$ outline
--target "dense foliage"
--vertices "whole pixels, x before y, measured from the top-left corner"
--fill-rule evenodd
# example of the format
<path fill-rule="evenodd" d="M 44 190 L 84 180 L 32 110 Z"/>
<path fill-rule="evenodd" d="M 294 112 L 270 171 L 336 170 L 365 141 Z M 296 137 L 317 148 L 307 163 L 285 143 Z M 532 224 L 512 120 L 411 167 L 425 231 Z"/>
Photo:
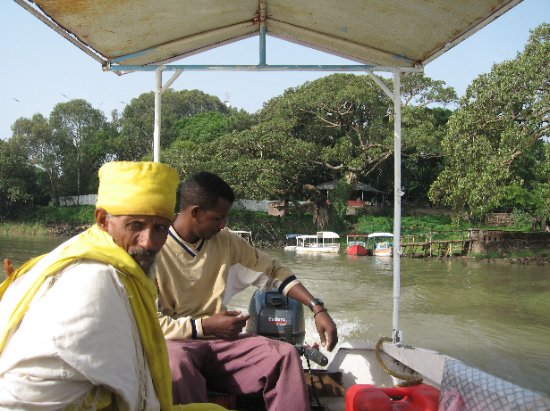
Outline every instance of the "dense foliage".
<path fill-rule="evenodd" d="M 378 190 L 386 206 L 393 197 L 393 104 L 380 87 L 367 75 L 333 74 L 288 90 L 269 101 L 255 115 L 229 107 L 217 98 L 197 90 L 165 91 L 162 96 L 161 160 L 174 166 L 183 178 L 197 171 L 207 169 L 219 174 L 231 184 L 240 198 L 281 200 L 290 205 L 305 200 L 313 201 L 313 220 L 318 227 L 349 227 L 351 223 L 346 215 L 346 204 L 355 182 L 365 183 Z M 548 138 L 550 26 L 544 23 L 533 32 L 523 52 L 514 59 L 494 66 L 491 72 L 475 78 L 454 112 L 446 107 L 458 101 L 453 89 L 420 73 L 403 75 L 402 82 L 402 177 L 405 205 L 442 205 L 453 210 L 455 217 L 478 218 L 491 211 L 511 211 L 541 220 L 550 216 L 550 151 Z M 105 161 L 151 159 L 154 111 L 154 95 L 151 91 L 134 98 L 121 113 L 114 111 L 110 120 L 84 100 L 74 100 L 57 104 L 47 118 L 41 114 L 19 119 L 12 125 L 12 138 L 0 142 L 0 218 L 8 217 L 21 207 L 59 202 L 61 196 L 94 193 L 97 188 L 97 170 Z M 332 179 L 340 183 L 331 194 L 329 207 L 324 193 L 315 187 Z M 379 77 L 389 89 L 392 85 L 388 79 Z"/>
<path fill-rule="evenodd" d="M 548 217 L 550 213 L 550 152 L 549 141 L 550 85 L 550 24 L 544 24 L 533 31 L 524 51 L 513 60 L 494 65 L 490 73 L 479 76 L 469 87 L 449 122 L 449 133 L 444 137 L 443 148 L 446 158 L 445 166 L 430 190 L 430 197 L 434 202 L 449 206 L 458 214 L 463 214 L 470 218 L 480 216 L 489 211 L 519 208 L 535 216 Z"/>

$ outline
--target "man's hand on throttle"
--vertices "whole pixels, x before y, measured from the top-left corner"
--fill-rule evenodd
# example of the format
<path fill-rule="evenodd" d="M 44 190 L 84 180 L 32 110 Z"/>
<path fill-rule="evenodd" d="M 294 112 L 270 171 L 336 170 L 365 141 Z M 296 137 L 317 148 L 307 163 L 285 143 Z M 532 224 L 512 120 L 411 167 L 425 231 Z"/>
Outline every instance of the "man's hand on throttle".
<path fill-rule="evenodd" d="M 333 350 L 338 341 L 337 328 L 334 322 L 326 310 L 323 310 L 317 313 L 314 318 L 316 327 L 320 337 L 321 341 L 321 345 L 326 348 L 329 352 Z"/>
<path fill-rule="evenodd" d="M 233 311 L 223 311 L 211 317 L 202 319 L 203 332 L 205 336 L 214 336 L 220 338 L 232 339 L 238 336 L 246 325 L 246 321 L 250 318 L 250 315 L 242 315 L 240 311 L 237 310 Z"/>

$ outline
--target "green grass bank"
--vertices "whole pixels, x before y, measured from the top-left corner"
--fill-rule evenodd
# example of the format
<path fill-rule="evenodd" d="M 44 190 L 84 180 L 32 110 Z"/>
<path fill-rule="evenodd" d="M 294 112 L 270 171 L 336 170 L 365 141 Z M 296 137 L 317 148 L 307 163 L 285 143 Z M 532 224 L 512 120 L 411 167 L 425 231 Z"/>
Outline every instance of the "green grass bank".
<path fill-rule="evenodd" d="M 24 236 L 51 235 L 68 237 L 84 230 L 94 223 L 94 206 L 72 206 L 70 207 L 38 207 L 22 209 L 8 221 L 1 221 L 0 226 L 0 235 Z M 240 210 L 232 210 L 228 220 L 228 227 L 235 230 L 252 231 L 254 245 L 263 248 L 282 248 L 285 243 L 285 235 L 291 233 L 310 234 L 319 230 L 313 223 L 312 215 L 308 213 L 291 213 L 283 217 L 272 216 L 265 213 Z M 423 241 L 427 238 L 440 241 L 453 241 L 464 237 L 469 229 L 503 230 L 528 232 L 530 228 L 528 221 L 520 219 L 515 223 L 505 227 L 480 224 L 475 225 L 464 222 L 454 223 L 449 214 L 419 213 L 415 211 L 408 215 L 405 210 L 402 219 L 402 227 L 403 243 L 419 241 Z M 349 216 L 343 221 L 334 218 L 324 230 L 335 231 L 341 236 L 342 248 L 345 248 L 346 234 L 351 233 L 370 233 L 380 231 L 393 231 L 393 220 L 391 216 L 362 214 L 364 215 Z M 550 250 L 517 250 L 504 253 L 471 254 L 467 257 L 482 261 L 521 264 L 550 264 Z"/>
<path fill-rule="evenodd" d="M 3 221 L 0 225 L 0 234 L 25 235 L 72 235 L 90 226 L 94 221 L 94 206 L 72 206 L 68 207 L 37 207 L 21 209 L 8 221 Z M 228 227 L 235 230 L 252 231 L 254 243 L 261 247 L 283 247 L 285 240 L 285 235 L 289 233 L 309 234 L 321 230 L 314 225 L 312 215 L 308 213 L 292 212 L 282 217 L 272 216 L 266 213 L 241 210 L 232 210 L 228 219 Z M 430 214 L 420 215 L 416 210 L 413 215 L 403 214 L 401 231 L 405 241 L 419 241 L 427 236 L 439 240 L 453 240 L 461 237 L 469 229 L 494 229 L 516 231 L 529 231 L 528 222 L 519 220 L 516 224 L 505 227 L 499 227 L 481 224 L 474 225 L 464 222 L 454 223 L 448 214 Z M 332 217 L 324 230 L 335 231 L 341 236 L 344 244 L 347 233 L 369 233 L 383 231 L 393 231 L 393 218 L 389 216 L 361 214 L 347 217 L 344 221 Z"/>

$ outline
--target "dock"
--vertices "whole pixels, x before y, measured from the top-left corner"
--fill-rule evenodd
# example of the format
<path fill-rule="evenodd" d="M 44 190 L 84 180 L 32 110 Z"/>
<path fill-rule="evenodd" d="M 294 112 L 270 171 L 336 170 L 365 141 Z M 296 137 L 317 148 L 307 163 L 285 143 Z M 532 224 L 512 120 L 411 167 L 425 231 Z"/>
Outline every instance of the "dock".
<path fill-rule="evenodd" d="M 402 256 L 407 257 L 446 257 L 467 255 L 471 246 L 471 240 L 454 240 L 442 241 L 434 240 L 436 241 L 417 242 L 413 243 L 413 242 L 401 244 Z"/>
<path fill-rule="evenodd" d="M 423 236 L 403 236 L 401 244 L 401 255 L 405 257 L 414 257 L 418 258 L 427 257 L 442 257 L 461 256 L 466 255 L 470 252 L 472 244 L 472 240 L 468 234 L 468 231 L 461 230 L 459 231 L 443 231 L 431 232 Z M 453 237 L 458 238 L 442 240 L 436 238 L 444 234 L 446 238 Z"/>

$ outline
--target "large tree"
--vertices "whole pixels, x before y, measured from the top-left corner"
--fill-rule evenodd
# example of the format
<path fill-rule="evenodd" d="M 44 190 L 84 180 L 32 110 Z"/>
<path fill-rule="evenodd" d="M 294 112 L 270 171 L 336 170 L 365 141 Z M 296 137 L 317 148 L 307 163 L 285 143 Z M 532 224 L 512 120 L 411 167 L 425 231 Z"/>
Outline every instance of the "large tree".
<path fill-rule="evenodd" d="M 117 138 L 114 148 L 114 154 L 118 159 L 136 161 L 152 155 L 154 122 L 154 92 L 147 92 L 135 98 L 126 106 L 120 119 L 120 133 Z M 161 136 L 160 143 L 162 148 L 168 148 L 178 137 L 178 130 L 181 126 L 181 120 L 201 113 L 212 112 L 217 112 L 225 114 L 229 113 L 229 108 L 215 96 L 209 95 L 198 90 L 189 90 L 175 91 L 168 89 L 162 95 L 161 100 L 162 104 L 161 115 Z"/>
<path fill-rule="evenodd" d="M 54 205 L 59 205 L 59 189 L 62 170 L 62 155 L 64 142 L 58 138 L 61 136 L 53 134 L 48 120 L 42 114 L 35 114 L 31 119 L 25 118 L 21 118 L 17 120 L 12 127 L 13 134 L 10 140 L 21 149 L 27 162 L 35 167 L 44 174 L 48 192 Z"/>
<path fill-rule="evenodd" d="M 290 136 L 316 144 L 317 155 L 310 165 L 320 179 L 314 183 L 328 179 L 345 177 L 348 182 L 363 180 L 385 191 L 391 190 L 393 178 L 393 106 L 390 100 L 369 76 L 361 76 L 349 74 L 336 74 L 287 90 L 283 95 L 268 102 L 259 114 L 259 120 L 264 129 L 277 130 Z M 434 106 L 450 104 L 456 100 L 456 92 L 441 81 L 433 80 L 421 74 L 410 74 L 402 78 L 403 130 L 403 154 L 406 160 L 404 164 L 404 181 L 409 183 L 411 197 L 425 197 L 425 193 L 434 176 L 428 168 L 437 166 L 441 160 L 440 142 L 446 131 L 446 122 L 450 112 Z M 390 80 L 382 79 L 390 87 Z"/>
<path fill-rule="evenodd" d="M 365 178 L 383 187 L 391 187 L 393 167 L 384 168 L 393 156 L 393 119 L 390 100 L 368 76 L 344 75 L 332 75 L 290 90 L 269 101 L 257 115 L 258 123 L 249 129 L 238 133 L 228 133 L 206 145 L 200 144 L 219 132 L 219 116 L 211 112 L 178 121 L 180 134 L 187 142 L 178 142 L 163 154 L 184 174 L 199 167 L 217 170 L 234 184 L 239 194 L 251 198 L 276 198 L 288 200 L 303 199 L 315 194 L 303 189 L 324 181 L 345 177 L 349 180 Z M 426 169 L 435 161 L 440 161 L 439 143 L 448 117 L 448 111 L 424 107 L 433 103 L 447 103 L 455 97 L 454 90 L 421 75 L 409 75 L 403 81 L 404 119 L 408 129 L 404 136 L 407 157 L 415 167 L 411 180 L 419 180 L 415 187 L 417 194 L 421 188 L 425 191 L 430 182 L 418 176 L 418 169 L 432 176 Z M 203 130 L 210 130 L 203 136 Z M 203 124 L 207 119 L 211 123 Z"/>
<path fill-rule="evenodd" d="M 93 108 L 89 103 L 81 99 L 76 99 L 65 103 L 59 103 L 53 109 L 49 118 L 49 122 L 56 140 L 65 142 L 62 147 L 63 165 L 62 170 L 65 183 L 63 194 L 68 195 L 80 195 L 95 191 L 97 187 L 96 173 L 90 173 L 90 170 L 97 170 L 107 156 L 109 146 L 106 119 L 101 111 Z"/>
<path fill-rule="evenodd" d="M 0 139 L 0 220 L 11 211 L 18 206 L 33 205 L 36 198 L 43 196 L 43 192 L 37 184 L 37 178 L 35 170 L 27 160 L 25 150 L 13 141 L 4 141 Z"/>
<path fill-rule="evenodd" d="M 548 150 L 545 141 L 548 137 L 550 104 L 550 24 L 543 24 L 533 31 L 525 48 L 515 59 L 494 65 L 490 73 L 481 75 L 473 81 L 449 122 L 449 133 L 443 144 L 447 160 L 443 170 L 430 190 L 430 198 L 435 202 L 452 207 L 457 215 L 463 214 L 469 217 L 479 216 L 490 211 L 517 206 L 534 213 L 544 212 L 535 203 L 539 195 L 529 196 L 533 201 L 525 197 L 520 201 L 518 188 L 523 188 L 525 193 L 548 190 Z"/>
<path fill-rule="evenodd" d="M 349 174 L 351 178 L 371 173 L 392 153 L 392 136 L 388 113 L 389 100 L 380 88 L 367 76 L 358 76 L 350 74 L 335 74 L 286 90 L 284 94 L 267 102 L 259 114 L 259 123 L 266 123 L 264 127 L 276 130 L 297 139 L 313 143 L 318 151 L 312 167 L 316 167 L 320 175 L 341 175 Z"/>

